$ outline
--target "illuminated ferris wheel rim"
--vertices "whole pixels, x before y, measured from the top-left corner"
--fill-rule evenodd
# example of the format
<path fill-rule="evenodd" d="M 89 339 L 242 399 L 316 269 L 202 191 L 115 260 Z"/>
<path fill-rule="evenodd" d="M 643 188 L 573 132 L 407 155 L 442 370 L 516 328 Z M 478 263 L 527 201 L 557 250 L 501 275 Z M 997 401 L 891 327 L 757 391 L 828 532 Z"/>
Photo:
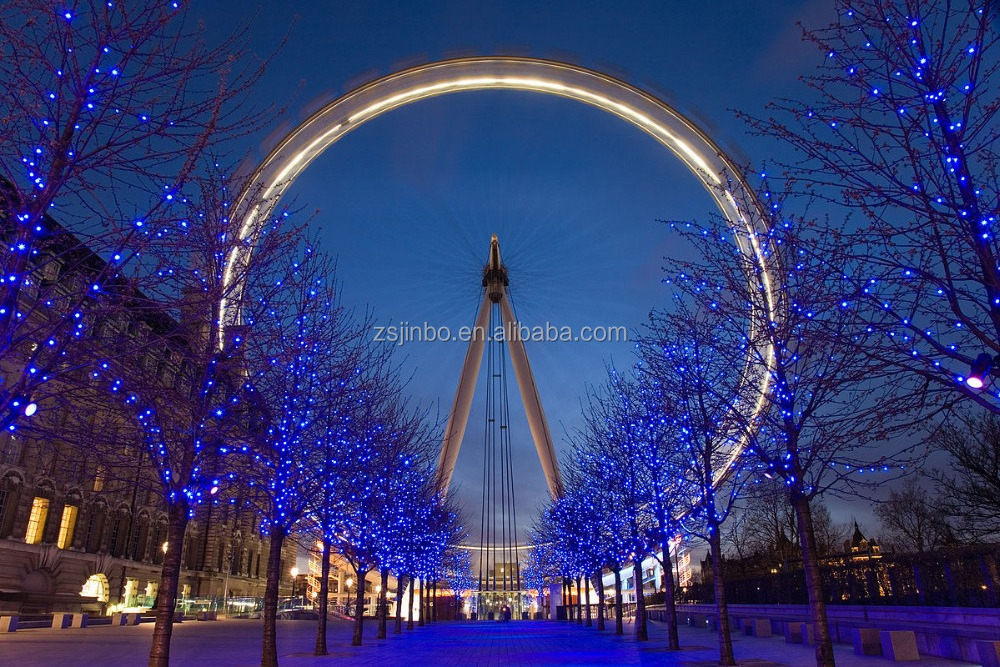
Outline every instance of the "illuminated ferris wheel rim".
<path fill-rule="evenodd" d="M 677 156 L 704 186 L 727 221 L 745 227 L 745 239 L 737 237 L 746 259 L 760 266 L 769 313 L 753 319 L 756 327 L 774 319 L 777 307 L 770 276 L 771 258 L 762 252 L 757 237 L 766 232 L 762 208 L 735 162 L 692 122 L 663 101 L 615 77 L 568 63 L 525 57 L 492 56 L 459 58 L 424 64 L 393 73 L 355 89 L 323 107 L 291 131 L 255 169 L 234 208 L 241 239 L 252 239 L 258 234 L 298 175 L 339 139 L 366 122 L 392 110 L 420 100 L 457 92 L 480 90 L 509 90 L 539 92 L 578 101 L 611 113 L 644 131 Z M 741 418 L 753 422 L 764 406 L 771 374 L 762 371 L 744 374 L 744 382 L 757 385 L 755 405 Z M 234 282 L 235 268 L 245 266 L 252 244 L 236 244 L 225 265 L 224 288 Z M 233 286 L 235 297 L 222 301 L 219 342 L 224 341 L 222 327 L 239 322 L 240 285 Z M 736 441 L 726 463 L 726 469 L 747 444 L 748 434 Z M 766 359 L 773 360 L 771 348 L 758 351 Z M 755 367 L 748 358 L 746 369 Z"/>

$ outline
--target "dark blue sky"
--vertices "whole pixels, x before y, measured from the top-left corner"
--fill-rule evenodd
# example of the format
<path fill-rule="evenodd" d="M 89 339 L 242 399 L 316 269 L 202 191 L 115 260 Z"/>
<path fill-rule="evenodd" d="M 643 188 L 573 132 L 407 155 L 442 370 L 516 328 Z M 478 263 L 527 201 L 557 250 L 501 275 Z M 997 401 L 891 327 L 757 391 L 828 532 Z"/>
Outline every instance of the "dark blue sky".
<path fill-rule="evenodd" d="M 339 257 L 338 279 L 348 305 L 374 308 L 379 322 L 458 327 L 472 322 L 480 294 L 480 274 L 492 232 L 499 235 L 518 318 L 527 325 L 624 325 L 636 332 L 649 311 L 667 299 L 660 268 L 663 256 L 684 252 L 657 219 L 705 219 L 713 210 L 709 197 L 673 156 L 646 135 L 614 117 L 578 103 L 533 93 L 485 91 L 461 93 L 419 102 L 371 121 L 330 149 L 294 185 L 291 196 L 322 233 L 325 248 Z M 252 50 L 265 55 L 287 34 L 288 38 L 257 92 L 257 100 L 290 108 L 271 127 L 277 139 L 320 105 L 364 82 L 412 64 L 461 55 L 513 54 L 563 59 L 614 74 L 665 99 L 697 122 L 739 161 L 758 167 L 773 156 L 774 146 L 748 137 L 730 109 L 761 111 L 769 99 L 801 93 L 796 77 L 822 60 L 813 47 L 802 43 L 798 21 L 817 27 L 835 19 L 829 3 L 770 0 L 762 2 L 503 2 L 325 2 L 271 3 L 258 9 L 249 38 Z M 528 343 L 528 350 L 557 447 L 565 445 L 565 431 L 575 429 L 586 385 L 602 382 L 605 362 L 631 363 L 629 344 Z M 401 348 L 414 395 L 448 412 L 465 350 L 459 343 L 413 343 Z M 511 405 L 520 523 L 526 526 L 547 493 L 519 402 Z M 483 419 L 482 398 L 475 405 L 453 482 L 478 526 Z M 193 12 L 205 20 L 211 32 L 227 30 L 234 17 L 247 16 L 248 2 L 194 2 Z M 247 148 L 259 159 L 270 145 L 262 137 Z"/>

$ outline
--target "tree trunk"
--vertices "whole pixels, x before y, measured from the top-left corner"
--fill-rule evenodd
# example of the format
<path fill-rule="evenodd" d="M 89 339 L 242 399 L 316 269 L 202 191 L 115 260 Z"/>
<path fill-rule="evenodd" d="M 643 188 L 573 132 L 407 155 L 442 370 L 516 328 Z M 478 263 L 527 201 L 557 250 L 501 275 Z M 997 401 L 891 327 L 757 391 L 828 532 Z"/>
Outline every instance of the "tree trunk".
<path fill-rule="evenodd" d="M 407 614 L 407 630 L 412 630 L 414 627 L 414 599 L 415 589 L 417 581 L 418 580 L 411 576 L 409 578 L 408 609 Z"/>
<path fill-rule="evenodd" d="M 816 545 L 814 528 L 808 499 L 798 493 L 793 493 L 791 500 L 796 516 L 811 618 L 815 632 L 816 646 L 815 654 L 817 667 L 834 667 L 835 662 L 828 624 L 820 570 Z"/>
<path fill-rule="evenodd" d="M 168 547 L 161 570 L 161 581 L 158 591 L 158 602 L 156 610 L 156 617 L 148 663 L 149 667 L 167 667 L 169 663 L 169 655 L 173 618 L 176 602 L 184 539 L 184 535 L 189 518 L 189 510 L 188 503 L 182 499 L 170 505 L 168 509 Z"/>
<path fill-rule="evenodd" d="M 276 623 L 280 576 L 282 571 L 281 554 L 283 543 L 286 536 L 284 529 L 275 527 L 270 532 L 269 558 L 267 566 L 265 590 L 263 605 L 263 633 L 261 667 L 278 667 L 276 640 Z"/>
<path fill-rule="evenodd" d="M 592 618 L 592 613 L 590 601 L 590 593 L 591 585 L 589 577 L 584 577 L 585 582 L 586 598 L 585 610 L 586 616 L 586 626 L 592 627 L 593 623 Z"/>
<path fill-rule="evenodd" d="M 328 540 L 323 540 L 320 586 L 318 596 L 318 618 L 316 640 L 314 651 L 315 656 L 328 655 L 327 634 L 329 599 L 329 588 L 328 583 L 330 567 L 330 556 L 331 546 Z"/>
<path fill-rule="evenodd" d="M 402 634 L 402 608 L 408 582 L 406 575 L 400 573 L 397 582 L 396 609 L 395 618 L 394 634 Z"/>
<path fill-rule="evenodd" d="M 624 635 L 623 626 L 623 611 L 622 588 L 621 576 L 619 567 L 616 563 L 614 566 L 615 590 L 615 635 Z"/>
<path fill-rule="evenodd" d="M 388 615 L 387 594 L 389 572 L 388 568 L 384 567 L 381 570 L 381 588 L 379 593 L 378 610 L 378 620 L 377 639 L 385 639 L 387 635 L 387 619 Z"/>
<path fill-rule="evenodd" d="M 352 646 L 362 646 L 363 624 L 365 607 L 364 603 L 365 587 L 365 581 L 367 573 L 367 569 L 355 568 L 357 580 L 357 588 L 355 604 L 355 616 L 352 640 Z"/>
<path fill-rule="evenodd" d="M 648 641 L 648 632 L 644 598 L 642 576 L 642 557 L 637 554 L 638 562 L 633 561 L 633 580 L 636 593 L 635 624 L 635 636 L 638 641 Z"/>
<path fill-rule="evenodd" d="M 599 599 L 597 621 L 597 630 L 601 631 L 605 630 L 605 619 L 606 615 L 604 587 L 603 582 L 603 573 L 602 569 L 598 569 L 595 580 Z"/>
<path fill-rule="evenodd" d="M 565 620 L 572 620 L 573 612 L 571 601 L 571 593 L 569 579 L 568 577 L 563 577 L 562 580 L 563 602 Z"/>
<path fill-rule="evenodd" d="M 728 606 L 726 601 L 725 586 L 721 553 L 721 542 L 719 526 L 715 525 L 710 527 L 710 535 L 709 540 L 712 562 L 713 582 L 717 609 L 720 658 L 720 664 L 730 666 L 735 664 L 729 623 Z"/>
<path fill-rule="evenodd" d="M 582 589 L 581 584 L 581 577 L 578 575 L 575 580 L 576 586 L 576 619 L 577 623 L 582 625 L 583 621 Z"/>
<path fill-rule="evenodd" d="M 426 587 L 426 577 L 420 577 L 420 599 L 419 603 L 418 626 L 423 627 L 425 624 L 425 611 L 427 602 Z"/>
<path fill-rule="evenodd" d="M 665 607 L 668 631 L 668 648 L 672 650 L 679 650 L 679 638 L 675 594 L 675 587 L 673 565 L 670 554 L 669 540 L 664 539 L 661 546 L 663 553 L 663 565 L 665 588 Z"/>
<path fill-rule="evenodd" d="M 437 622 L 437 611 L 438 589 L 438 582 L 434 581 L 431 586 L 431 595 L 430 599 L 431 611 L 429 618 L 432 622 Z"/>

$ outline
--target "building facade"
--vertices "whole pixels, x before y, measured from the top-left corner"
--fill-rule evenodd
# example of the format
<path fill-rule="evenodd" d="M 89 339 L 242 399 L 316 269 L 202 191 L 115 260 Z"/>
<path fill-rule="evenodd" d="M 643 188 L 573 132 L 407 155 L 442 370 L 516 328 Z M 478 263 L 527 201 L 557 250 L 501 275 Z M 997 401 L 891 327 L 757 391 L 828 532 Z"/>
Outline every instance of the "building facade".
<path fill-rule="evenodd" d="M 15 430 L 0 432 L 0 612 L 41 613 L 56 611 L 106 612 L 112 608 L 146 609 L 155 603 L 168 536 L 163 494 L 139 433 L 124 422 L 110 395 L 88 381 L 87 362 L 72 358 L 46 386 L 46 395 L 37 397 L 37 410 Z M 259 531 L 259 521 L 234 490 L 213 496 L 210 502 L 196 506 L 184 539 L 178 596 L 187 602 L 227 597 L 262 597 L 268 557 L 268 541 Z M 184 329 L 162 312 L 151 312 L 147 304 L 140 314 L 123 307 L 100 309 L 88 317 L 90 344 L 67 349 L 84 349 L 86 359 L 101 355 L 100 345 L 118 347 L 107 355 L 134 367 L 152 382 L 182 393 L 190 374 L 185 355 Z M 91 285 L 88 273 L 100 269 L 101 261 L 49 220 L 57 244 L 73 252 L 49 252 L 21 294 L 23 301 L 49 299 L 54 294 L 72 294 Z M 18 377 L 39 346 L 35 343 L 20 357 L 8 353 L 0 362 L 0 380 Z M 296 546 L 290 540 L 284 554 L 280 592 L 290 593 Z M 27 317 L 46 318 L 46 308 L 25 302 Z M 76 256 L 72 264 L 59 259 Z"/>

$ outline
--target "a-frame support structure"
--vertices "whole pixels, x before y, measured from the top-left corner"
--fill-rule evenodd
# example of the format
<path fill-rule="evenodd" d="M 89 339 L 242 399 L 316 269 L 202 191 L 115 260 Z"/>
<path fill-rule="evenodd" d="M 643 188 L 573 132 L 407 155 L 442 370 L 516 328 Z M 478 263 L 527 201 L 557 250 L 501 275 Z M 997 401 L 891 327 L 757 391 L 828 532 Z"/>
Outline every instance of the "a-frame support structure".
<path fill-rule="evenodd" d="M 438 465 L 437 484 L 439 491 L 446 492 L 450 482 L 465 433 L 487 338 L 496 333 L 488 330 L 493 303 L 499 304 L 504 330 L 504 335 L 531 433 L 551 496 L 556 499 L 562 495 L 562 485 L 551 435 L 542 407 L 539 392 L 525 350 L 523 341 L 518 337 L 518 327 L 510 302 L 506 267 L 501 262 L 498 236 L 492 235 L 488 262 L 484 268 L 482 285 L 485 289 L 462 368 L 452 408 L 448 419 Z"/>

